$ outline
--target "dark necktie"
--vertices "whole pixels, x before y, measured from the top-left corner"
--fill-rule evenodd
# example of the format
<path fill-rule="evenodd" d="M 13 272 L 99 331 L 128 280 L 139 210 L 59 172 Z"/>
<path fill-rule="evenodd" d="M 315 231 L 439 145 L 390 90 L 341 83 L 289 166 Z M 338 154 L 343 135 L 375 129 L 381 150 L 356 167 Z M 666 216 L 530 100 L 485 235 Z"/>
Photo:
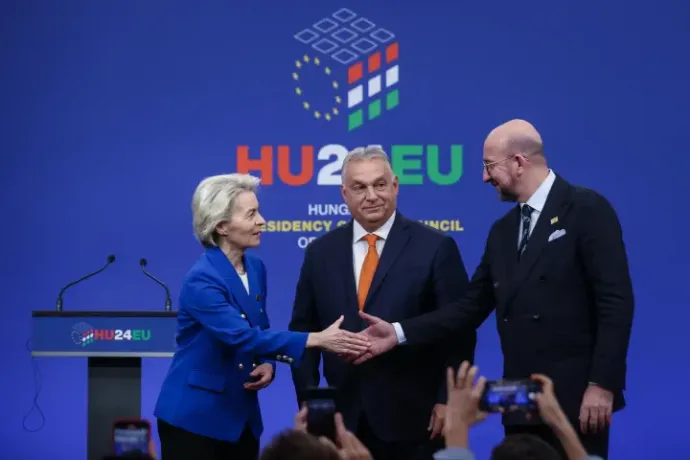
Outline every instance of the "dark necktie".
<path fill-rule="evenodd" d="M 532 213 L 533 209 L 528 205 L 524 204 L 521 208 L 522 232 L 518 252 L 518 258 L 519 260 L 525 249 L 529 239 L 530 234 L 531 220 Z"/>

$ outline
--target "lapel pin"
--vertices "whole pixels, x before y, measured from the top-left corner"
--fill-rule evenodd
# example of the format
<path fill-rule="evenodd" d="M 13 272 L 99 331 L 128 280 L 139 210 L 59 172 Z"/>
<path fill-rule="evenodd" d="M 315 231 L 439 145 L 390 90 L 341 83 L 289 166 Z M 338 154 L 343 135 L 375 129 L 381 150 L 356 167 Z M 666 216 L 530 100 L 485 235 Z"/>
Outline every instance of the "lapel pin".
<path fill-rule="evenodd" d="M 551 225 L 553 225 L 557 223 L 559 219 L 558 219 L 557 215 L 556 217 L 553 217 L 550 221 Z"/>
<path fill-rule="evenodd" d="M 256 300 L 259 301 L 261 300 L 261 296 L 257 294 L 256 296 Z"/>

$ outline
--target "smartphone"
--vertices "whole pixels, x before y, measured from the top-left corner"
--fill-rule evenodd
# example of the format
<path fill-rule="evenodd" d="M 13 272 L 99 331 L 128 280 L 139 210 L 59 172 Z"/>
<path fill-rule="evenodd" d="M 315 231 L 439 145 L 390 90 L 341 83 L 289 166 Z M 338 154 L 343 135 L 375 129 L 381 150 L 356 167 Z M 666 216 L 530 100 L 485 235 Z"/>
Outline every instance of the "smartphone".
<path fill-rule="evenodd" d="M 151 428 L 150 424 L 147 420 L 139 419 L 123 419 L 115 421 L 112 432 L 114 451 L 114 455 L 118 456 L 130 453 L 140 453 L 147 454 L 149 449 L 149 442 L 151 438 Z"/>
<path fill-rule="evenodd" d="M 325 387 L 321 388 L 310 388 L 306 390 L 305 401 L 308 409 L 307 418 L 307 428 L 308 432 L 315 436 L 319 437 L 323 436 L 335 442 L 336 432 L 334 418 L 336 411 L 336 405 L 337 389 L 332 387 Z"/>
<path fill-rule="evenodd" d="M 479 407 L 482 411 L 495 413 L 499 412 L 517 411 L 534 412 L 538 410 L 536 402 L 536 394 L 541 392 L 541 384 L 532 380 L 526 379 L 522 380 L 508 380 L 488 381 L 481 398 Z"/>

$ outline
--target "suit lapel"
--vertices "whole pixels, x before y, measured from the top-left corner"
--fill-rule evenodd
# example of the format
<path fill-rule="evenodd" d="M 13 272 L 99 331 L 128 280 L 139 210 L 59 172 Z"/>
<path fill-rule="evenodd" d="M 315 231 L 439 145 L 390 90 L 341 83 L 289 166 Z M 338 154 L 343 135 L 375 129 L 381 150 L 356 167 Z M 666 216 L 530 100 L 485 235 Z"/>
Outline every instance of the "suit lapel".
<path fill-rule="evenodd" d="M 370 306 L 387 273 L 401 254 L 409 240 L 408 225 L 405 218 L 398 212 L 397 214 L 386 241 L 367 296 L 363 310 L 366 312 Z"/>
<path fill-rule="evenodd" d="M 569 209 L 570 199 L 570 187 L 564 180 L 557 176 L 533 231 L 530 237 L 526 248 L 516 265 L 508 291 L 506 300 L 510 301 L 522 285 L 541 256 L 548 242 L 548 238 L 553 228 L 550 220 L 557 216 L 561 222 Z M 517 261 L 517 229 L 511 237 L 514 244 L 513 258 Z"/>
<path fill-rule="evenodd" d="M 218 271 L 228 287 L 230 296 L 234 299 L 242 314 L 253 324 L 249 315 L 256 309 L 252 308 L 253 304 L 240 277 L 226 256 L 218 247 L 207 249 L 206 254 L 211 263 Z M 258 283 L 255 268 L 247 263 L 246 256 L 244 259 L 245 270 L 247 271 L 250 288 L 251 291 L 253 283 Z"/>
<path fill-rule="evenodd" d="M 351 220 L 344 228 L 341 236 L 342 240 L 338 242 L 334 247 L 334 252 L 338 252 L 334 256 L 333 260 L 339 261 L 339 271 L 344 287 L 345 297 L 344 301 L 348 310 L 353 309 L 355 313 L 358 311 L 357 296 L 357 290 L 354 269 L 353 240 L 353 224 Z"/>
<path fill-rule="evenodd" d="M 520 217 L 519 206 L 511 210 L 501 225 L 501 236 L 500 240 L 501 248 L 501 254 L 505 272 L 506 279 L 510 279 L 517 269 L 518 261 L 517 253 L 518 249 L 518 237 Z"/>

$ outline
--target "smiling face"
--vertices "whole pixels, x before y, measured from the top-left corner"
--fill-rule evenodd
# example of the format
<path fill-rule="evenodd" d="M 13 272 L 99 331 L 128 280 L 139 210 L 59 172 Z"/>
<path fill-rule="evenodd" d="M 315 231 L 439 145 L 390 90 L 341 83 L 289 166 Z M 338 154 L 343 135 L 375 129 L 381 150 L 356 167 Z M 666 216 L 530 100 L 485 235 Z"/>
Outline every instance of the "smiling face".
<path fill-rule="evenodd" d="M 354 219 L 368 231 L 374 231 L 382 226 L 390 217 L 396 209 L 399 186 L 397 177 L 394 175 L 388 162 L 383 159 L 374 157 L 369 159 L 362 159 L 349 162 L 344 169 L 342 178 L 343 184 L 341 189 L 342 195 L 347 206 Z"/>
<path fill-rule="evenodd" d="M 543 154 L 543 143 L 540 135 L 530 123 L 523 120 L 516 119 L 505 123 L 491 131 L 485 140 L 483 152 L 483 181 L 493 186 L 497 191 L 502 201 L 523 202 L 527 200 L 545 177 L 544 173 L 549 173 Z"/>
<path fill-rule="evenodd" d="M 513 202 L 517 200 L 517 190 L 516 155 L 507 155 L 497 149 L 485 148 L 483 158 L 484 169 L 483 170 L 483 181 L 495 187 L 502 201 L 506 201 Z"/>
<path fill-rule="evenodd" d="M 219 223 L 216 229 L 217 234 L 230 245 L 243 250 L 245 249 L 259 246 L 261 232 L 266 222 L 259 212 L 259 202 L 254 192 L 242 192 L 236 197 L 232 212 L 232 216 L 230 220 Z"/>

